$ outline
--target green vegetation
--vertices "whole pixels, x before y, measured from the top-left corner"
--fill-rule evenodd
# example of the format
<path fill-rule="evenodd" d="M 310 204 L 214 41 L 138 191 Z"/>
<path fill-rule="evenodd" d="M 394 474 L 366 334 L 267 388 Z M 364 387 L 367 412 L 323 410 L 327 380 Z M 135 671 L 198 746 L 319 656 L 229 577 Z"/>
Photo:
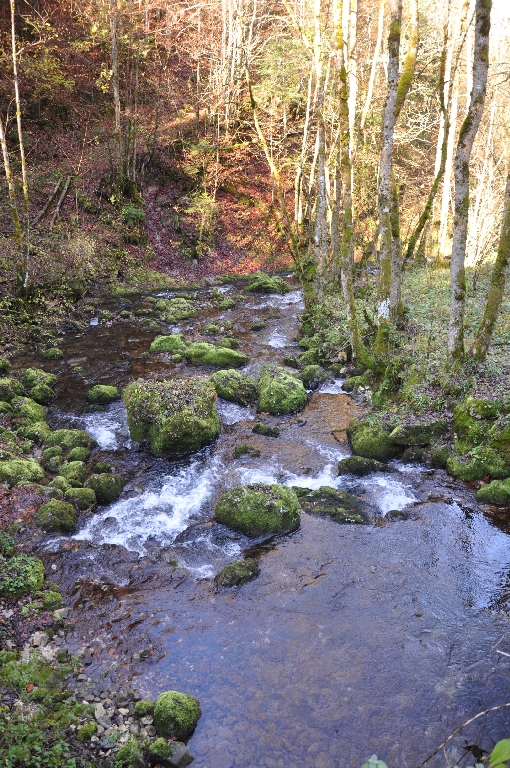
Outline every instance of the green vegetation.
<path fill-rule="evenodd" d="M 285 294 L 291 290 L 287 283 L 281 278 L 277 276 L 272 276 L 260 271 L 252 275 L 246 288 L 246 292 L 264 293 L 269 294 L 273 293 L 280 294 Z"/>
<path fill-rule="evenodd" d="M 3 563 L 0 569 L 0 596 L 10 599 L 18 597 L 41 589 L 44 579 L 44 568 L 41 560 L 21 554 L 21 555 L 12 556 Z"/>
<path fill-rule="evenodd" d="M 181 334 L 172 334 L 170 335 L 157 336 L 151 344 L 150 349 L 151 352 L 165 352 L 180 353 L 184 352 L 185 348 L 184 340 Z"/>
<path fill-rule="evenodd" d="M 240 367 L 246 364 L 249 359 L 245 354 L 225 347 L 218 347 L 206 342 L 194 342 L 187 347 L 185 351 L 186 360 L 195 365 L 203 365 L 214 366 L 224 368 Z"/>
<path fill-rule="evenodd" d="M 266 485 L 259 483 L 247 485 L 240 485 L 225 493 L 219 499 L 215 508 L 216 519 L 221 523 L 250 537 L 255 537 L 263 535 L 287 533 L 298 527 L 300 523 L 300 506 L 299 501 L 294 491 L 278 484 Z"/>
<path fill-rule="evenodd" d="M 34 517 L 35 522 L 46 532 L 72 533 L 76 527 L 77 519 L 77 515 L 74 507 L 70 503 L 53 499 L 42 505 Z"/>
<path fill-rule="evenodd" d="M 215 388 L 217 395 L 225 400 L 245 406 L 254 405 L 258 397 L 256 380 L 252 377 L 234 369 L 219 370 L 211 377 L 211 381 Z"/>
<path fill-rule="evenodd" d="M 120 399 L 120 394 L 116 386 L 102 385 L 98 384 L 91 388 L 87 393 L 87 400 L 91 403 L 96 404 L 105 405 Z"/>
<path fill-rule="evenodd" d="M 9 461 L 0 461 L 0 482 L 5 482 L 11 487 L 23 481 L 32 482 L 38 482 L 44 477 L 44 473 L 41 467 L 35 459 L 30 458 L 28 459 L 13 459 Z"/>
<path fill-rule="evenodd" d="M 275 415 L 286 414 L 301 410 L 307 404 L 307 395 L 302 382 L 288 373 L 285 369 L 279 366 L 263 365 L 261 369 L 258 384 L 258 410 Z"/>
<path fill-rule="evenodd" d="M 201 712 L 199 702 L 193 696 L 175 691 L 168 691 L 160 695 L 157 700 L 154 711 L 154 723 L 158 736 L 182 740 L 190 736 L 195 728 L 201 716 Z"/>
<path fill-rule="evenodd" d="M 90 489 L 94 492 L 96 499 L 99 504 L 110 504 L 117 500 L 122 492 L 124 485 L 124 481 L 121 475 L 112 473 L 93 473 L 85 482 L 86 489 Z"/>
<path fill-rule="evenodd" d="M 215 581 L 218 586 L 227 587 L 239 586 L 257 577 L 260 572 L 260 566 L 256 560 L 249 558 L 243 561 L 238 561 L 228 565 L 221 570 L 215 577 Z"/>

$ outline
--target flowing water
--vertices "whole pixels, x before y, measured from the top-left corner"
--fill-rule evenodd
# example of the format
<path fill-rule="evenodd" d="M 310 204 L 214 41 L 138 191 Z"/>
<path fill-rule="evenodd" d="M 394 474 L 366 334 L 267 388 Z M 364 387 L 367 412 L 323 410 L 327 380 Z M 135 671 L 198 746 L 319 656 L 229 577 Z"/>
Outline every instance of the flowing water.
<path fill-rule="evenodd" d="M 218 400 L 222 431 L 216 443 L 179 462 L 159 459 L 129 439 L 124 405 L 117 403 L 96 412 L 87 406 L 84 394 L 93 383 L 111 383 L 121 386 L 138 377 L 166 373 L 177 376 L 210 375 L 210 371 L 145 354 L 156 332 L 127 320 L 101 325 L 93 319 L 87 331 L 65 335 L 63 365 L 32 358 L 19 361 L 58 371 L 57 399 L 49 417 L 52 426 L 82 426 L 100 444 L 94 457 L 109 461 L 128 481 L 119 501 L 82 520 L 74 538 L 48 537 L 43 544 L 43 558 L 61 582 L 76 617 L 75 648 L 90 647 L 94 653 L 89 675 L 105 675 L 111 685 L 131 674 L 142 695 L 153 697 L 171 688 L 197 695 L 204 713 L 190 742 L 196 768 L 264 767 L 357 768 L 375 751 L 393 767 L 416 767 L 456 727 L 480 710 L 508 700 L 510 628 L 506 608 L 509 596 L 510 542 L 506 521 L 487 518 L 467 488 L 421 466 L 396 463 L 392 472 L 363 478 L 337 477 L 337 460 L 350 454 L 343 429 L 365 409 L 342 391 L 342 380 L 330 381 L 312 394 L 302 414 L 263 419 L 281 428 L 279 439 L 252 434 L 256 411 Z M 303 514 L 301 527 L 291 535 L 257 545 L 213 521 L 214 502 L 223 490 L 248 482 L 275 482 L 314 489 L 327 485 L 357 493 L 375 509 L 374 525 L 345 525 Z M 205 305 L 198 318 L 171 328 L 192 338 L 203 323 L 230 319 L 241 348 L 251 358 L 246 370 L 255 373 L 263 362 L 281 362 L 284 355 L 296 356 L 302 295 L 296 290 L 282 297 L 251 297 L 228 312 Z M 489 750 L 497 738 L 509 735 L 506 709 L 471 725 L 428 765 L 440 766 L 474 758 L 464 746 L 478 744 Z M 248 553 L 258 557 L 262 575 L 239 589 L 217 590 L 212 578 L 222 567 Z M 260 457 L 234 457 L 235 444 L 247 443 L 260 450 Z M 397 520 L 385 517 L 390 510 L 405 510 L 407 519 Z M 121 311 L 128 302 L 111 300 L 107 308 Z M 256 320 L 267 323 L 261 331 L 250 330 Z"/>

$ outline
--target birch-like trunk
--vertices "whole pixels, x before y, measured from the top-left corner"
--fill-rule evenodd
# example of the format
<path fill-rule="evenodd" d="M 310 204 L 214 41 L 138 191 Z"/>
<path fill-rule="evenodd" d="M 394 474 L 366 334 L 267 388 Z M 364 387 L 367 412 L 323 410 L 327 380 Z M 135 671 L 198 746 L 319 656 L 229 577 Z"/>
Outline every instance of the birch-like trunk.
<path fill-rule="evenodd" d="M 390 321 L 390 295 L 392 260 L 391 190 L 391 174 L 398 85 L 399 81 L 399 59 L 402 13 L 402 0 L 391 0 L 390 9 L 390 27 L 388 39 L 388 63 L 387 92 L 383 118 L 382 142 L 379 175 L 378 201 L 380 244 L 379 277 L 377 295 L 377 311 L 378 329 L 375 347 L 376 354 L 383 355 L 387 350 Z"/>
<path fill-rule="evenodd" d="M 464 359 L 464 319 L 466 286 L 465 281 L 465 259 L 469 206 L 469 164 L 473 145 L 482 117 L 485 99 L 489 61 L 489 47 L 490 17 L 492 0 L 475 0 L 475 33 L 473 63 L 473 85 L 468 112 L 460 130 L 455 159 L 455 199 L 454 224 L 451 263 L 451 296 L 448 353 L 452 360 L 460 362 Z"/>
<path fill-rule="evenodd" d="M 110 0 L 110 23 L 111 45 L 112 69 L 112 84 L 115 116 L 114 135 L 115 157 L 115 162 L 116 166 L 115 171 L 117 184 L 121 192 L 123 192 L 124 184 L 124 176 L 122 144 L 121 111 L 119 76 L 118 35 L 118 11 L 117 0 Z"/>
<path fill-rule="evenodd" d="M 14 181 L 10 165 L 8 150 L 4 128 L 2 120 L 0 118 L 0 144 L 2 148 L 4 167 L 8 190 L 9 198 L 9 203 L 11 211 L 11 218 L 13 226 L 16 243 L 20 250 L 23 243 L 23 234 L 19 218 Z"/>
<path fill-rule="evenodd" d="M 505 288 L 510 254 L 510 171 L 507 177 L 502 228 L 500 236 L 496 260 L 494 266 L 483 318 L 477 331 L 475 339 L 470 351 L 471 355 L 477 360 L 483 362 L 486 357 L 490 344 L 495 324 L 500 310 Z"/>
<path fill-rule="evenodd" d="M 363 133 L 367 117 L 369 113 L 374 87 L 377 68 L 382 42 L 384 23 L 384 14 L 385 0 L 380 0 L 380 6 L 378 24 L 377 38 L 372 60 L 366 99 L 363 108 L 360 123 L 360 133 Z"/>

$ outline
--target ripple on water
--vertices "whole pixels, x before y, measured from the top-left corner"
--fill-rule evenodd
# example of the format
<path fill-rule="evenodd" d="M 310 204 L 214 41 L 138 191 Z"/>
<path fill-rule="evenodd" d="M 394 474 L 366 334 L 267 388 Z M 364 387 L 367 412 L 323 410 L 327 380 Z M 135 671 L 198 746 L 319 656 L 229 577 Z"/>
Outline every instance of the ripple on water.
<path fill-rule="evenodd" d="M 107 410 L 90 413 L 80 417 L 75 417 L 74 420 L 81 421 L 85 430 L 98 444 L 104 450 L 113 451 L 123 447 L 129 448 L 131 444 L 127 422 L 127 411 L 123 402 L 119 401 L 109 406 Z"/>
<path fill-rule="evenodd" d="M 216 405 L 221 421 L 225 424 L 230 425 L 244 421 L 254 420 L 256 416 L 254 408 L 244 407 L 227 401 L 220 398 L 217 398 Z"/>

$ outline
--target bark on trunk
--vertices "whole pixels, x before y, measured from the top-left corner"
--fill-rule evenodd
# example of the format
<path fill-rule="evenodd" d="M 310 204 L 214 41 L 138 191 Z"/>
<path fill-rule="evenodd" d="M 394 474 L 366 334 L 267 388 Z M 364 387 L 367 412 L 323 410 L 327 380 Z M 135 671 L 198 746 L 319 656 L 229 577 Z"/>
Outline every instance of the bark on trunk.
<path fill-rule="evenodd" d="M 4 168 L 8 189 L 9 199 L 9 203 L 11 211 L 11 217 L 13 225 L 14 234 L 18 248 L 21 248 L 23 240 L 23 235 L 18 212 L 15 187 L 11 169 L 4 128 L 2 120 L 0 118 L 0 142 L 2 149 Z"/>
<path fill-rule="evenodd" d="M 483 317 L 470 352 L 475 359 L 482 362 L 485 360 L 490 344 L 494 328 L 500 309 L 504 293 L 510 255 L 510 171 L 507 177 L 502 228 L 499 241 L 497 255 L 492 274 L 490 286 Z"/>
<path fill-rule="evenodd" d="M 112 68 L 112 83 L 115 117 L 114 135 L 115 155 L 115 172 L 117 184 L 121 192 L 123 191 L 124 181 L 122 150 L 121 106 L 120 98 L 119 75 L 118 40 L 118 13 L 117 0 L 110 0 L 110 22 L 111 44 Z"/>
<path fill-rule="evenodd" d="M 489 59 L 489 47 L 490 17 L 492 0 L 476 0 L 475 9 L 476 14 L 473 70 L 473 84 L 469 109 L 460 131 L 455 160 L 455 201 L 454 224 L 451 264 L 451 296 L 448 353 L 452 361 L 461 362 L 464 358 L 464 316 L 466 287 L 465 282 L 465 259 L 469 206 L 469 165 L 472 147 L 481 121 L 485 99 Z"/>

